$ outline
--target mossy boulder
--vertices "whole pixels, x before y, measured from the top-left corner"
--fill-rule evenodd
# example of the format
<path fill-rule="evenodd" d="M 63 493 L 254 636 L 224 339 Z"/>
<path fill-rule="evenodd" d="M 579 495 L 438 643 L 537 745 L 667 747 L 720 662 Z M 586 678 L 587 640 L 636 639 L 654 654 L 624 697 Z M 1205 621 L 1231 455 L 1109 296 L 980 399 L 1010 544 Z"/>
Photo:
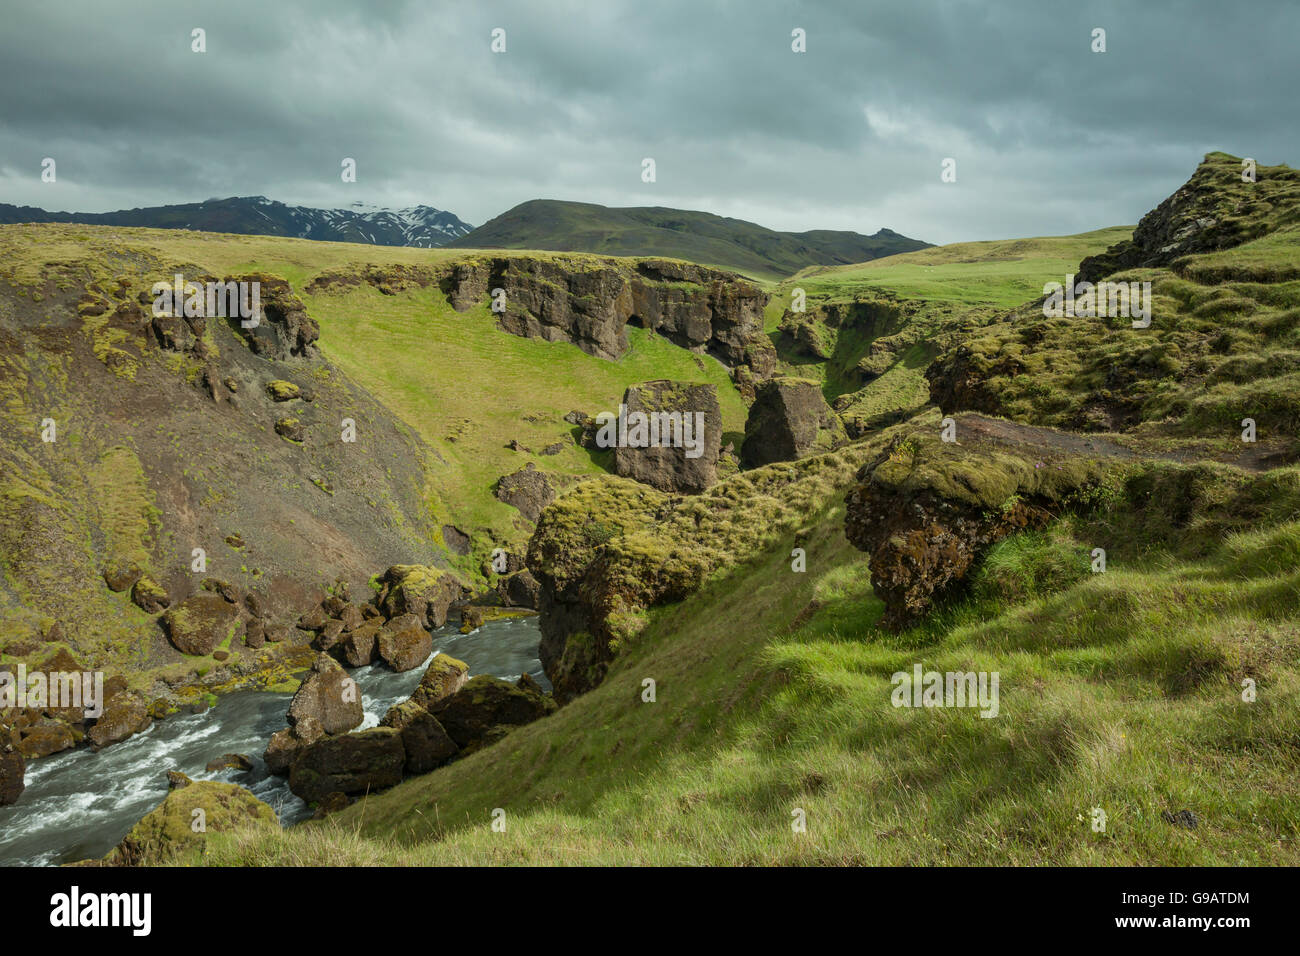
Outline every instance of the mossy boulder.
<path fill-rule="evenodd" d="M 393 671 L 402 672 L 413 669 L 425 661 L 432 652 L 432 637 L 414 614 L 408 613 L 389 621 L 380 631 L 377 638 L 377 648 L 379 656 Z"/>
<path fill-rule="evenodd" d="M 194 595 L 167 610 L 161 619 L 163 627 L 171 644 L 182 653 L 193 656 L 203 656 L 211 654 L 231 634 L 238 617 L 237 607 L 219 593 L 206 592 Z"/>
<path fill-rule="evenodd" d="M 961 590 L 986 551 L 996 542 L 1019 531 L 1042 528 L 1068 509 L 1100 503 L 1114 492 L 1128 451 L 1115 447 L 1112 457 L 1075 455 L 1079 441 L 1074 436 L 967 415 L 955 420 L 960 443 L 943 442 L 937 430 L 917 430 L 896 436 L 876 458 L 863 466 L 846 498 L 845 530 L 850 543 L 869 553 L 872 588 L 885 605 L 884 625 L 897 629 L 916 623 L 936 602 Z"/>
<path fill-rule="evenodd" d="M 302 717 L 291 727 L 285 728 L 273 734 L 264 753 L 264 760 L 270 773 L 277 775 L 283 775 L 288 773 L 299 751 L 325 736 L 325 732 L 318 720 L 312 717 Z"/>
<path fill-rule="evenodd" d="M 300 386 L 294 383 L 283 380 L 274 380 L 266 383 L 266 389 L 269 396 L 276 403 L 292 401 L 301 397 L 302 393 Z"/>
<path fill-rule="evenodd" d="M 288 713 L 290 723 L 296 725 L 308 717 L 317 720 L 326 734 L 343 734 L 360 724 L 365 717 L 359 689 L 343 668 L 329 655 L 323 653 L 318 655 L 313 665 L 312 672 L 302 683 L 291 702 Z"/>
<path fill-rule="evenodd" d="M 546 473 L 537 470 L 534 463 L 529 462 L 523 469 L 501 477 L 498 481 L 495 491 L 496 498 L 516 508 L 527 521 L 535 523 L 543 509 L 555 500 L 557 493 L 554 485 Z"/>
<path fill-rule="evenodd" d="M 555 711 L 557 705 L 550 697 L 488 675 L 479 675 L 469 680 L 458 692 L 438 702 L 429 708 L 450 737 L 463 750 L 472 750 L 494 741 L 508 730 L 535 721 Z"/>
<path fill-rule="evenodd" d="M 112 696 L 104 706 L 103 712 L 86 734 L 86 738 L 96 750 L 122 741 L 148 728 L 152 722 L 147 703 L 143 698 L 133 693 L 123 691 Z"/>
<path fill-rule="evenodd" d="M 170 602 L 167 592 L 149 574 L 142 574 L 135 582 L 131 589 L 131 599 L 136 605 L 147 613 L 158 613 L 167 608 Z"/>
<path fill-rule="evenodd" d="M 140 578 L 143 572 L 139 565 L 133 561 L 121 559 L 110 563 L 103 568 L 102 575 L 106 584 L 111 591 L 119 593 L 131 589 Z"/>
<path fill-rule="evenodd" d="M 212 781 L 197 781 L 170 791 L 162 803 L 139 821 L 115 849 L 103 859 L 111 865 L 152 865 L 165 864 L 181 857 L 191 860 L 200 855 L 208 834 L 249 827 L 265 830 L 269 835 L 280 826 L 273 809 L 244 788 L 231 784 Z"/>
<path fill-rule="evenodd" d="M 295 759 L 289 775 L 289 787 L 296 795 L 309 802 L 315 802 L 334 792 L 349 794 L 367 793 L 393 786 L 401 781 L 406 760 L 401 730 L 391 727 L 377 727 L 365 731 L 323 738 L 303 748 Z"/>
<path fill-rule="evenodd" d="M 382 720 L 381 726 L 395 728 L 401 732 L 405 756 L 405 770 L 409 775 L 426 773 L 451 760 L 458 752 L 459 748 L 435 717 L 414 701 L 409 700 L 392 706 Z"/>
<path fill-rule="evenodd" d="M 346 665 L 353 667 L 360 667 L 371 663 L 377 658 L 379 633 L 384 628 L 384 622 L 380 620 L 369 620 L 350 632 L 343 634 L 340 640 L 331 649 Z"/>
<path fill-rule="evenodd" d="M 425 672 L 420 683 L 412 693 L 409 700 L 427 710 L 459 691 L 468 681 L 468 666 L 465 662 L 441 653 L 433 658 Z"/>
<path fill-rule="evenodd" d="M 626 441 L 614 446 L 614 469 L 617 474 L 668 492 L 695 494 L 708 489 L 717 480 L 717 464 L 721 446 L 722 420 L 715 386 L 710 384 L 691 384 L 658 380 L 629 387 L 623 396 L 627 425 Z M 613 428 L 607 428 L 607 436 L 619 441 L 621 436 L 608 434 Z M 637 426 L 643 422 L 645 427 L 639 432 Z"/>
<path fill-rule="evenodd" d="M 451 603 L 462 596 L 462 585 L 451 573 L 435 567 L 424 565 L 396 565 L 387 569 L 380 579 L 380 590 L 377 603 L 384 616 L 390 619 L 409 613 L 415 615 L 422 627 L 431 628 L 442 627 L 446 622 L 447 610 Z"/>
<path fill-rule="evenodd" d="M 306 433 L 305 425 L 300 420 L 290 417 L 285 417 L 277 420 L 274 427 L 277 434 L 292 442 L 301 444 L 305 441 Z"/>

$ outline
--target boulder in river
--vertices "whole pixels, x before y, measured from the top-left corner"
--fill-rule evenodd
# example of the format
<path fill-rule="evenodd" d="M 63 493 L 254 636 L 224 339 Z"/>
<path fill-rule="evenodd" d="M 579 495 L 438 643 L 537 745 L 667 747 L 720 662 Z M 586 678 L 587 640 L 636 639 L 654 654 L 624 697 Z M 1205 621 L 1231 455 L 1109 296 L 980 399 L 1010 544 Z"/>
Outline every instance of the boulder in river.
<path fill-rule="evenodd" d="M 289 722 L 296 725 L 307 717 L 317 719 L 326 734 L 344 733 L 359 725 L 365 717 L 360 692 L 356 684 L 342 667 L 327 654 L 322 653 L 317 656 L 310 675 L 303 681 L 291 702 L 288 714 Z"/>
<path fill-rule="evenodd" d="M 10 744 L 0 744 L 0 806 L 10 805 L 18 800 L 25 788 L 25 762 L 20 752 Z"/>
<path fill-rule="evenodd" d="M 472 750 L 494 741 L 510 729 L 532 722 L 555 711 L 556 703 L 548 696 L 488 675 L 479 675 L 469 680 L 459 691 L 439 701 L 428 709 L 462 750 Z"/>
<path fill-rule="evenodd" d="M 120 742 L 149 727 L 152 723 L 146 702 L 134 693 L 122 691 L 112 696 L 105 704 L 103 712 L 85 735 L 95 750 Z"/>
<path fill-rule="evenodd" d="M 430 663 L 420 683 L 409 697 L 410 701 L 425 709 L 429 709 L 444 699 L 458 692 L 468 681 L 468 665 L 464 662 L 445 654 L 439 653 Z"/>
<path fill-rule="evenodd" d="M 299 751 L 326 735 L 319 721 L 312 717 L 303 717 L 295 726 L 283 729 L 272 735 L 264 754 L 264 758 L 269 772 L 275 775 L 283 775 L 288 773 Z"/>
<path fill-rule="evenodd" d="M 394 671 L 403 672 L 419 666 L 432 652 L 432 635 L 424 628 L 415 614 L 407 613 L 388 622 L 378 634 L 377 645 L 380 658 Z"/>
<path fill-rule="evenodd" d="M 460 750 L 439 722 L 422 707 L 409 700 L 391 707 L 381 722 L 381 726 L 396 728 L 401 732 L 405 754 L 405 771 L 410 774 L 421 774 L 429 772 L 453 758 Z"/>
<path fill-rule="evenodd" d="M 427 565 L 396 565 L 387 569 L 381 579 L 377 603 L 384 616 L 390 619 L 409 613 L 415 614 L 424 628 L 442 627 L 446 622 L 447 607 L 461 597 L 462 587 L 459 581 L 449 572 Z"/>
<path fill-rule="evenodd" d="M 390 727 L 376 727 L 365 731 L 323 738 L 303 748 L 295 760 L 289 774 L 289 784 L 291 791 L 308 802 L 315 802 L 336 791 L 348 794 L 365 793 L 393 786 L 401 781 L 406 760 L 401 730 Z"/>

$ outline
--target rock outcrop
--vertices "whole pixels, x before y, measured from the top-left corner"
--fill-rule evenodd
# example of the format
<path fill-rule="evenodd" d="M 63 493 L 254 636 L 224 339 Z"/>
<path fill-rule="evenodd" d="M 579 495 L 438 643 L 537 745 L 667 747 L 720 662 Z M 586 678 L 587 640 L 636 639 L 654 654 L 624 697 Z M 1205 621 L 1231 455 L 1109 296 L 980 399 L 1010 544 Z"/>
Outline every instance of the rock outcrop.
<path fill-rule="evenodd" d="M 898 630 L 916 622 L 937 602 L 958 592 L 991 544 L 1019 531 L 1042 528 L 1066 509 L 1088 500 L 1106 478 L 1111 465 L 1103 460 L 1076 456 L 1074 447 L 1055 447 L 1051 430 L 1030 428 L 964 415 L 955 422 L 962 444 L 942 442 L 937 429 L 896 436 L 882 453 L 859 469 L 857 485 L 846 496 L 845 532 L 851 544 L 871 555 L 869 563 L 873 590 L 886 606 L 882 624 Z M 1042 443 L 1025 444 L 1025 437 Z"/>
<path fill-rule="evenodd" d="M 518 255 L 461 260 L 453 265 L 443 285 L 454 308 L 463 311 L 483 301 L 493 289 L 505 290 L 505 311 L 497 314 L 502 329 L 515 335 L 574 343 L 591 355 L 608 359 L 620 358 L 628 349 L 627 325 L 632 322 L 657 331 L 683 347 L 711 354 L 729 366 L 747 365 L 762 378 L 775 368 L 775 353 L 763 330 L 763 311 L 769 296 L 735 275 L 682 262 L 652 259 L 638 261 L 634 270 L 618 260 L 559 256 L 540 258 Z"/>
<path fill-rule="evenodd" d="M 597 434 L 597 443 L 614 444 L 614 470 L 618 475 L 648 484 L 662 491 L 695 494 L 705 491 L 717 480 L 717 463 L 721 447 L 722 419 L 715 386 L 707 384 L 686 384 L 663 379 L 629 387 L 623 398 L 625 417 L 609 421 Z"/>
<path fill-rule="evenodd" d="M 741 465 L 752 468 L 779 461 L 791 461 L 822 451 L 828 451 L 847 440 L 844 428 L 838 417 L 825 402 L 818 381 L 778 376 L 757 386 L 755 399 L 749 410 L 741 453 Z"/>

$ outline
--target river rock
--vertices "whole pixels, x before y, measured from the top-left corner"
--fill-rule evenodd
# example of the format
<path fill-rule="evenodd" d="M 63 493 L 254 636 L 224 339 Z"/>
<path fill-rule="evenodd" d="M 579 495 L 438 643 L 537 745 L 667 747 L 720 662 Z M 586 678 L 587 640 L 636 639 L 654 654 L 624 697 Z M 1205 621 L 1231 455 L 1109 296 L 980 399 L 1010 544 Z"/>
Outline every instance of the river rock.
<path fill-rule="evenodd" d="M 791 461 L 819 452 L 828 451 L 848 439 L 839 417 L 825 402 L 819 382 L 788 377 L 778 377 L 759 384 L 756 388 L 755 399 L 749 410 L 740 461 L 747 469 L 779 461 Z"/>
<path fill-rule="evenodd" d="M 405 764 L 405 754 L 401 731 L 391 727 L 377 727 L 368 730 L 332 737 L 327 736 L 303 748 L 294 761 L 289 777 L 289 787 L 296 795 L 309 802 L 317 801 L 336 791 L 348 794 L 365 793 L 393 786 L 401 781 Z"/>
<path fill-rule="evenodd" d="M 20 752 L 10 744 L 0 744 L 0 806 L 10 805 L 18 800 L 25 788 L 25 762 Z"/>
<path fill-rule="evenodd" d="M 360 691 L 344 669 L 329 655 L 322 653 L 317 656 L 310 675 L 302 683 L 291 702 L 288 714 L 290 723 L 296 725 L 305 718 L 316 718 L 327 735 L 345 733 L 360 724 L 365 719 Z"/>
<path fill-rule="evenodd" d="M 523 570 L 499 580 L 496 589 L 504 606 L 530 608 L 535 610 L 540 608 L 541 585 L 529 571 Z"/>
<path fill-rule="evenodd" d="M 664 379 L 629 387 L 623 397 L 628 423 L 628 445 L 614 447 L 614 470 L 618 475 L 636 480 L 668 492 L 698 494 L 710 487 L 717 479 L 717 463 L 721 447 L 722 419 L 715 386 L 711 384 L 684 384 Z M 642 442 L 633 427 L 637 413 L 663 421 L 665 416 L 675 416 L 680 424 L 688 420 L 691 424 L 692 444 L 697 444 L 698 457 L 688 457 L 684 441 L 683 429 L 670 430 L 666 425 L 660 425 L 657 447 L 631 447 L 631 442 Z M 702 414 L 702 432 L 697 427 L 696 413 Z M 651 436 L 647 433 L 644 438 L 647 442 Z"/>
<path fill-rule="evenodd" d="M 134 693 L 120 692 L 111 697 L 104 706 L 103 712 L 85 736 L 96 750 L 120 742 L 149 727 L 152 723 L 145 700 Z M 106 687 L 105 694 L 109 693 Z"/>
<path fill-rule="evenodd" d="M 425 661 L 432 652 L 432 636 L 421 624 L 415 614 L 409 613 L 392 620 L 379 632 L 377 642 L 379 656 L 393 671 L 402 672 L 415 668 Z"/>
<path fill-rule="evenodd" d="M 462 586 L 451 573 L 431 566 L 419 565 L 396 565 L 387 569 L 380 581 L 381 588 L 377 602 L 385 617 L 392 619 L 408 613 L 414 614 L 423 628 L 442 627 L 446 622 L 447 607 L 461 597 Z"/>
<path fill-rule="evenodd" d="M 508 729 L 529 723 L 554 712 L 557 704 L 549 697 L 488 675 L 479 675 L 469 680 L 459 691 L 439 701 L 428 708 L 460 749 L 474 749 L 496 739 Z"/>
<path fill-rule="evenodd" d="M 65 721 L 48 718 L 42 718 L 35 724 L 20 730 L 21 738 L 18 749 L 26 759 L 36 759 L 69 749 L 77 745 L 82 737 Z"/>
<path fill-rule="evenodd" d="M 410 774 L 421 774 L 429 772 L 453 758 L 459 749 L 436 718 L 409 699 L 390 708 L 381 722 L 381 726 L 396 728 L 401 732 L 405 754 L 405 771 Z"/>
<path fill-rule="evenodd" d="M 384 625 L 382 620 L 370 620 L 351 632 L 344 635 L 343 639 L 331 649 L 349 666 L 356 667 L 368 665 L 376 659 L 378 636 Z"/>
<path fill-rule="evenodd" d="M 251 771 L 253 767 L 252 760 L 244 754 L 227 753 L 208 762 L 205 768 L 209 773 L 226 769 L 233 769 L 245 772 Z"/>
<path fill-rule="evenodd" d="M 167 610 L 162 618 L 162 624 L 172 645 L 183 654 L 195 656 L 210 655 L 231 633 L 238 616 L 237 608 L 219 593 L 206 592 L 194 595 Z"/>
<path fill-rule="evenodd" d="M 430 663 L 420 683 L 408 699 L 422 708 L 428 709 L 461 690 L 468 680 L 468 664 L 440 652 Z"/>
<path fill-rule="evenodd" d="M 325 736 L 325 732 L 318 720 L 311 717 L 304 717 L 294 726 L 277 731 L 271 738 L 264 754 L 264 760 L 270 773 L 277 775 L 283 775 L 287 773 L 300 750 Z"/>

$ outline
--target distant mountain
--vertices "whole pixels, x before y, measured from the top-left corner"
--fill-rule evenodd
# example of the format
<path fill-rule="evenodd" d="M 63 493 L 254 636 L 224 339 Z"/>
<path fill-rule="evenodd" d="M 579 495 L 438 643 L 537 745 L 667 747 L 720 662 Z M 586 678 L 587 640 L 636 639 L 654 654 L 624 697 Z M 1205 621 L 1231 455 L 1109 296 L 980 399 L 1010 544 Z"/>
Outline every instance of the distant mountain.
<path fill-rule="evenodd" d="M 199 203 L 160 206 L 102 213 L 75 213 L 51 212 L 35 207 L 0 204 L 0 224 L 27 222 L 52 222 L 182 229 L 251 235 L 267 235 L 391 246 L 437 247 L 469 232 L 472 227 L 453 214 L 424 205 L 394 210 L 357 203 L 342 209 L 321 209 L 289 205 L 260 196 L 212 199 Z"/>
<path fill-rule="evenodd" d="M 927 248 L 932 245 L 883 228 L 872 236 L 846 231 L 816 230 L 801 233 L 779 232 L 746 221 L 700 212 L 658 207 L 612 208 L 594 204 L 553 200 L 533 200 L 521 204 L 447 244 L 454 247 L 572 251 L 616 255 L 652 255 L 680 258 L 763 277 L 786 277 L 809 265 L 836 265 L 856 263 L 899 253 Z"/>

